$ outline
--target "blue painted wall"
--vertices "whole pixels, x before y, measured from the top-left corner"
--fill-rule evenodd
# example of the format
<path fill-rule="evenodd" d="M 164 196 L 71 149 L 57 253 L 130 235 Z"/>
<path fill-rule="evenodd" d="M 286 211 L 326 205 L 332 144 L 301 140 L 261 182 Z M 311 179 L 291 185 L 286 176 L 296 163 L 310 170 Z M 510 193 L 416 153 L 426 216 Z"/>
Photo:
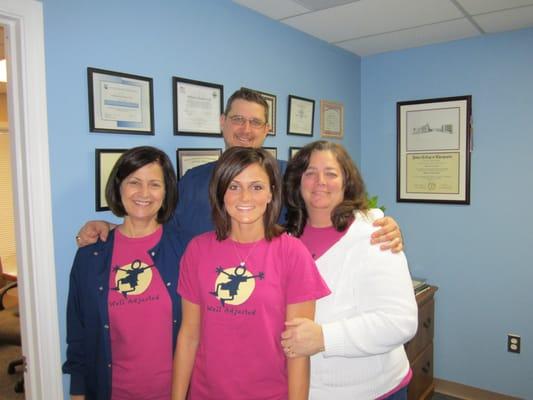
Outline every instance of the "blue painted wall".
<path fill-rule="evenodd" d="M 533 29 L 512 32 L 391 53 L 364 58 L 362 62 L 362 167 L 370 192 L 380 194 L 380 200 L 397 219 L 402 227 L 412 274 L 427 278 L 439 287 L 436 304 L 435 359 L 435 377 L 529 399 L 533 398 L 533 321 L 531 310 L 533 303 L 533 270 L 531 261 L 533 214 L 530 207 L 533 202 L 532 172 L 533 168 Z M 471 175 L 471 206 L 396 203 L 396 101 L 463 95 L 473 96 L 474 142 Z M 506 352 L 506 335 L 511 332 L 522 335 L 522 353 L 518 355 Z"/>
<path fill-rule="evenodd" d="M 265 141 L 265 146 L 278 147 L 278 157 L 286 160 L 289 146 L 301 146 L 311 140 L 306 137 L 286 136 L 287 95 L 292 94 L 315 100 L 315 140 L 319 138 L 319 99 L 339 100 L 345 107 L 345 137 L 343 142 L 357 159 L 360 154 L 360 58 L 275 22 L 225 0 L 159 0 L 152 2 L 137 0 L 44 0 L 48 111 L 54 232 L 61 339 L 65 341 L 65 306 L 68 287 L 68 277 L 75 250 L 74 236 L 85 221 L 93 219 L 112 219 L 110 212 L 94 212 L 94 148 L 125 148 L 145 144 L 161 147 L 174 159 L 177 147 L 223 147 L 223 139 L 216 138 L 173 136 L 172 89 L 172 75 L 224 84 L 225 99 L 242 85 L 277 95 L 277 134 Z M 154 78 L 155 136 L 89 133 L 86 70 L 88 66 L 146 76 Z"/>

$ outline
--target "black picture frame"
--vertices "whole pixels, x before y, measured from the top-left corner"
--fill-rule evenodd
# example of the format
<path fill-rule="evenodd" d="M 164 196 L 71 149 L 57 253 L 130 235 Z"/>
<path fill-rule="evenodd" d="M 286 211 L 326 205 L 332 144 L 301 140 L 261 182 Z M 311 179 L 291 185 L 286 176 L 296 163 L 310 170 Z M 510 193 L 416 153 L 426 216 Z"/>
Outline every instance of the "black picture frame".
<path fill-rule="evenodd" d="M 173 103 L 174 135 L 201 136 L 217 137 L 222 136 L 220 125 L 220 117 L 223 112 L 223 85 L 215 83 L 189 79 L 181 77 L 172 77 L 173 93 Z"/>
<path fill-rule="evenodd" d="M 289 95 L 288 98 L 287 132 L 288 135 L 313 136 L 315 105 L 315 100 L 293 95 Z"/>
<path fill-rule="evenodd" d="M 288 160 L 291 160 L 292 158 L 302 147 L 300 147 L 290 146 L 289 149 Z"/>
<path fill-rule="evenodd" d="M 459 204 L 470 205 L 470 179 L 472 143 L 472 95 L 397 102 L 397 202 L 405 202 Z"/>
<path fill-rule="evenodd" d="M 106 211 L 110 209 L 105 198 L 105 189 L 110 172 L 118 159 L 128 149 L 95 149 L 95 211 Z"/>
<path fill-rule="evenodd" d="M 147 135 L 154 135 L 153 78 L 114 71 L 87 67 L 88 93 L 89 125 L 90 132 Z"/>
<path fill-rule="evenodd" d="M 176 148 L 176 156 L 177 176 L 179 180 L 189 169 L 211 162 L 218 160 L 222 153 L 222 149 L 218 148 Z"/>
<path fill-rule="evenodd" d="M 276 159 L 277 159 L 277 147 L 262 147 L 263 149 L 267 151 Z"/>

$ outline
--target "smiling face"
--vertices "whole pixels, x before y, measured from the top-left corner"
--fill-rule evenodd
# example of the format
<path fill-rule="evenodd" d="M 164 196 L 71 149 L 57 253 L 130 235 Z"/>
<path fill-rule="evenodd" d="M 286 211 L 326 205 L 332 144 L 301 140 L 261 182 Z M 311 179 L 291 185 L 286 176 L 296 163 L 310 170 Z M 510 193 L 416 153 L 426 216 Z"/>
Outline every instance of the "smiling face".
<path fill-rule="evenodd" d="M 333 209 L 344 200 L 344 178 L 341 168 L 334 155 L 331 151 L 313 151 L 311 155 L 308 167 L 303 173 L 301 179 L 301 194 L 306 206 L 307 211 L 313 225 L 312 219 L 314 215 L 330 216 Z"/>
<path fill-rule="evenodd" d="M 222 115 L 220 118 L 221 129 L 223 133 L 224 140 L 227 148 L 237 146 L 258 148 L 262 146 L 270 126 L 266 123 L 262 127 L 256 128 L 252 127 L 251 120 L 266 122 L 265 118 L 265 108 L 260 104 L 242 99 L 237 99 L 232 102 L 231 107 L 227 115 Z M 246 120 L 243 126 L 231 120 L 236 116 L 244 117 Z"/>
<path fill-rule="evenodd" d="M 133 222 L 139 221 L 148 222 L 156 222 L 158 212 L 162 206 L 165 195 L 165 189 L 163 171 L 159 163 L 153 162 L 138 169 L 125 178 L 120 185 L 120 193 L 122 203 L 126 212 L 125 219 L 129 219 Z"/>
<path fill-rule="evenodd" d="M 258 164 L 252 164 L 247 167 L 232 180 L 227 189 L 224 195 L 224 206 L 231 219 L 231 231 L 233 237 L 256 240 L 264 235 L 264 222 L 263 217 L 265 213 L 267 206 L 272 200 L 272 193 L 270 187 L 270 182 L 266 171 Z M 246 234 L 246 238 L 242 237 L 242 233 Z"/>

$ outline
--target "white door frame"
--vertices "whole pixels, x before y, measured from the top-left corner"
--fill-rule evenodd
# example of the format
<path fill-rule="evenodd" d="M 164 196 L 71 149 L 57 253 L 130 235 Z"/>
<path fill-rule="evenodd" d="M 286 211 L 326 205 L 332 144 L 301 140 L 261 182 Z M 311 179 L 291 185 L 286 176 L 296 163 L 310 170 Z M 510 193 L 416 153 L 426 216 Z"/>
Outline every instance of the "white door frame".
<path fill-rule="evenodd" d="M 53 245 L 52 217 L 46 99 L 43 17 L 42 3 L 35 0 L 0 0 L 0 23 L 4 25 L 7 37 L 6 50 L 8 65 L 8 89 L 9 129 L 13 176 L 14 204 L 21 325 L 22 346 L 27 360 L 27 371 L 25 375 L 25 386 L 26 398 L 35 400 L 46 399 L 63 400 L 63 391 L 60 364 L 60 350 Z"/>

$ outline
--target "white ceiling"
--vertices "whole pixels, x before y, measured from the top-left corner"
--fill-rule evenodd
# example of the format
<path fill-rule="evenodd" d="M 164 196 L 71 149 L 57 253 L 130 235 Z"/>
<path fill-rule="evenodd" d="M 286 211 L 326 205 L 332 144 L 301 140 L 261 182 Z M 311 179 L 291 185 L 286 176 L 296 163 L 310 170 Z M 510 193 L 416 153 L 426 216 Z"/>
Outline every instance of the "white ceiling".
<path fill-rule="evenodd" d="M 493 33 L 513 30 L 533 26 L 533 0 L 298 0 L 232 0 L 236 3 L 251 9 L 259 13 L 363 57 L 379 53 Z"/>

